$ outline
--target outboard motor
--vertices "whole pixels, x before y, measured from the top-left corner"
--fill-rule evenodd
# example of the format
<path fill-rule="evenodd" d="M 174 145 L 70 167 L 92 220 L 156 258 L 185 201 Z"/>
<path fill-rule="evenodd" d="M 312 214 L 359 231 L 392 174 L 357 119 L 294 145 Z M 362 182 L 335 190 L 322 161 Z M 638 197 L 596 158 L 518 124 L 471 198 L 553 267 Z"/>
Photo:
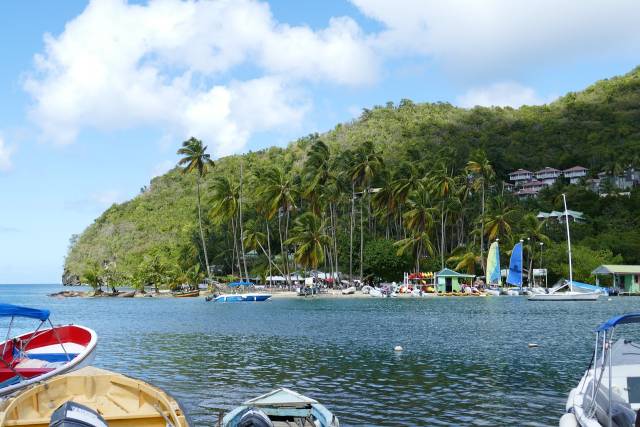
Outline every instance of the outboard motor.
<path fill-rule="evenodd" d="M 70 401 L 68 401 L 55 410 L 51 417 L 49 427 L 108 427 L 108 425 L 102 416 L 92 409 L 80 404 Z"/>
<path fill-rule="evenodd" d="M 241 417 L 237 425 L 239 427 L 274 427 L 273 424 L 269 418 L 264 412 L 259 409 L 255 408 L 249 408 Z"/>

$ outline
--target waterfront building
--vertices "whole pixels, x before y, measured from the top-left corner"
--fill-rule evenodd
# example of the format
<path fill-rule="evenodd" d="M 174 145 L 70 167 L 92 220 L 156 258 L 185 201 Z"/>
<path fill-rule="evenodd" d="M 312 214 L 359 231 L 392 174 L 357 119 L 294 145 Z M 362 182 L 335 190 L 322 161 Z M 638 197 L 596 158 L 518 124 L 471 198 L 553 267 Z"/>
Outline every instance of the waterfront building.
<path fill-rule="evenodd" d="M 563 173 L 564 177 L 568 179 L 571 184 L 578 184 L 580 181 L 580 179 L 586 177 L 588 173 L 588 169 L 581 166 L 575 166 L 564 170 Z"/>
<path fill-rule="evenodd" d="M 476 276 L 472 275 L 459 273 L 450 269 L 446 268 L 436 274 L 437 282 L 437 288 L 438 292 L 461 292 L 461 280 L 466 279 L 472 280 Z"/>
<path fill-rule="evenodd" d="M 538 171 L 535 174 L 536 179 L 547 185 L 552 185 L 561 175 L 563 171 L 553 168 L 549 167 L 545 167 L 545 168 Z"/>
<path fill-rule="evenodd" d="M 606 275 L 611 275 L 613 286 L 621 290 L 619 291 L 626 294 L 640 294 L 640 265 L 602 265 L 591 272 L 596 278 L 596 284 L 599 285 L 599 276 Z"/>

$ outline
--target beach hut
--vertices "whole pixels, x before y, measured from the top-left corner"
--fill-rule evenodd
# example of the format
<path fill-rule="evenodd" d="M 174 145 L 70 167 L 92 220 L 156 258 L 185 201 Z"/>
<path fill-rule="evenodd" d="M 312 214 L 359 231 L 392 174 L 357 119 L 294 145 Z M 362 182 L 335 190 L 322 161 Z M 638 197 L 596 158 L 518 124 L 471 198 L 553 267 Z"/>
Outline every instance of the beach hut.
<path fill-rule="evenodd" d="M 437 284 L 438 292 L 461 292 L 461 279 L 472 279 L 476 276 L 472 275 L 459 273 L 450 269 L 446 268 L 437 273 Z"/>
<path fill-rule="evenodd" d="M 591 273 L 596 276 L 596 284 L 599 284 L 598 276 L 603 275 L 611 275 L 613 278 L 612 282 L 614 287 L 618 288 L 621 293 L 630 294 L 640 294 L 640 265 L 601 265 Z"/>

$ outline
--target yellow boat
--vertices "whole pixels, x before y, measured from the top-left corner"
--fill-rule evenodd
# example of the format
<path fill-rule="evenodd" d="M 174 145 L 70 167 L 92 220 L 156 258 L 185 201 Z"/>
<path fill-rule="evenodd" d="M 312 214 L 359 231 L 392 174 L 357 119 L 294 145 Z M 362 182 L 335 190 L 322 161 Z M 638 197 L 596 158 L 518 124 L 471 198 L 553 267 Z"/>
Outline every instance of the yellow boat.
<path fill-rule="evenodd" d="M 83 405 L 98 412 L 106 421 L 110 427 L 137 427 L 141 426 L 154 427 L 189 427 L 187 419 L 179 403 L 162 390 L 142 381 L 109 371 L 92 367 L 86 367 L 71 373 L 54 377 L 25 390 L 0 402 L 0 427 L 11 426 L 48 427 L 52 413 L 65 402 L 72 401 Z"/>

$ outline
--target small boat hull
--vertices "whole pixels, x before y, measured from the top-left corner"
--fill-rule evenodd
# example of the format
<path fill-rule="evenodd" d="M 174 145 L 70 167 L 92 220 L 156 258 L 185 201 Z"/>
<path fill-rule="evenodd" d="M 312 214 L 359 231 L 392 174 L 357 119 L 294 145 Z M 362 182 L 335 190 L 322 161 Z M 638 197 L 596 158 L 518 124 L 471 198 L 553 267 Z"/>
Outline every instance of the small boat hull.
<path fill-rule="evenodd" d="M 173 293 L 173 296 L 177 298 L 183 298 L 194 297 L 198 297 L 199 295 L 199 290 L 194 290 L 196 291 L 183 292 L 179 292 Z"/>
<path fill-rule="evenodd" d="M 55 376 L 73 371 L 89 365 L 94 361 L 98 339 L 97 334 L 91 329 L 77 325 L 66 325 L 41 330 L 35 335 L 31 332 L 19 336 L 0 344 L 0 348 L 4 350 L 3 356 L 4 362 L 0 368 L 0 396 L 5 396 L 18 390 L 23 389 L 37 382 L 44 381 Z M 15 352 L 24 355 L 16 357 Z M 21 349 L 16 349 L 16 345 L 20 345 Z"/>
<path fill-rule="evenodd" d="M 600 293 L 591 293 L 569 292 L 555 292 L 557 293 L 543 294 L 537 294 L 529 296 L 528 299 L 530 301 L 595 301 L 599 299 Z"/>
<path fill-rule="evenodd" d="M 356 288 L 354 287 L 350 287 L 345 289 L 344 289 L 340 292 L 344 295 L 350 295 L 355 293 L 356 292 Z"/>
<path fill-rule="evenodd" d="M 259 294 L 254 293 L 250 294 L 226 294 L 220 295 L 214 298 L 213 301 L 221 303 L 240 302 L 261 302 L 269 300 L 273 296 L 270 294 Z"/>
<path fill-rule="evenodd" d="M 65 402 L 72 401 L 78 403 L 98 412 L 111 427 L 123 426 L 134 427 L 142 426 L 153 427 L 163 427 L 170 425 L 177 427 L 189 427 L 188 420 L 178 402 L 162 390 L 142 381 L 104 370 L 92 367 L 85 368 L 65 375 L 57 376 L 23 391 L 0 403 L 0 427 L 11 426 L 39 427 L 48 426 L 52 413 Z"/>

